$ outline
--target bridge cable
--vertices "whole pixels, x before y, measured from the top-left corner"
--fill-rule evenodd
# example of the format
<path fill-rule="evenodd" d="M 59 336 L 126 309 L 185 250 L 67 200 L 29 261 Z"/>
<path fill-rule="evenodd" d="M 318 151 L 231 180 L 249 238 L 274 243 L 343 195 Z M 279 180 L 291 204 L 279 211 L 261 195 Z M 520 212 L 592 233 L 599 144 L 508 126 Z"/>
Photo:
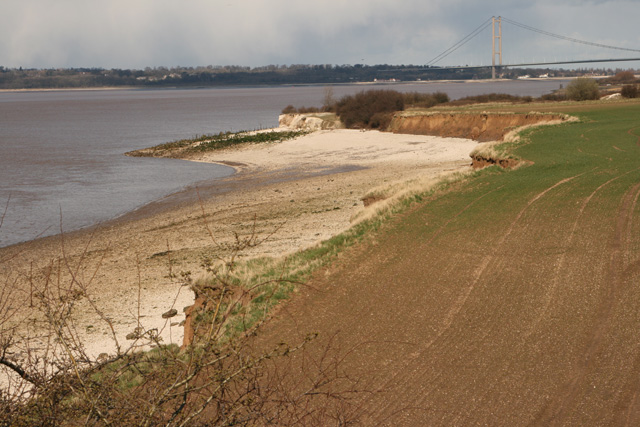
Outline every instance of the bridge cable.
<path fill-rule="evenodd" d="M 519 23 L 508 18 L 502 17 L 503 21 L 522 28 L 538 33 L 560 39 L 564 40 L 596 47 L 635 52 L 640 52 L 640 49 L 635 49 L 606 45 L 598 43 L 590 42 L 569 37 L 560 35 L 546 31 L 535 28 L 524 24 Z"/>
<path fill-rule="evenodd" d="M 492 17 L 490 18 L 473 31 L 462 39 L 427 63 L 426 65 L 433 65 L 443 59 L 450 54 L 461 47 L 476 36 L 487 27 L 490 25 Z"/>

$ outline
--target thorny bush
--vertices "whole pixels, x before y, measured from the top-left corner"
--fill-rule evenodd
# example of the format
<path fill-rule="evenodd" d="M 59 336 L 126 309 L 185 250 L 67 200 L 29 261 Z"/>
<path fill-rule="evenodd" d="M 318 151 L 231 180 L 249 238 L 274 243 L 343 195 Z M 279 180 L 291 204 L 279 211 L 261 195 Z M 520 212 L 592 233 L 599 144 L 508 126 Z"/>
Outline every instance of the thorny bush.
<path fill-rule="evenodd" d="M 361 415 L 359 408 L 350 403 L 354 395 L 362 392 L 357 381 L 342 372 L 340 351 L 329 344 L 313 358 L 307 348 L 315 338 L 313 334 L 294 345 L 280 343 L 270 348 L 254 347 L 254 342 L 264 317 L 236 333 L 229 333 L 228 325 L 243 313 L 243 305 L 252 293 L 267 283 L 244 287 L 234 275 L 238 257 L 245 249 L 262 243 L 253 230 L 249 236 L 235 236 L 235 242 L 228 245 L 219 244 L 205 223 L 219 255 L 206 262 L 209 278 L 193 286 L 198 298 L 190 310 L 192 335 L 187 346 L 165 345 L 161 340 L 158 331 L 146 329 L 138 317 L 138 327 L 129 334 L 127 343 L 120 342 L 111 319 L 102 312 L 90 294 L 91 284 L 100 265 L 88 265 L 86 250 L 78 257 L 66 256 L 63 233 L 60 237 L 61 254 L 41 270 L 20 275 L 3 272 L 0 303 L 0 426 L 131 425 L 149 426 L 226 425 L 249 425 L 350 424 Z M 93 358 L 86 350 L 74 315 L 80 305 L 87 307 L 108 327 L 115 351 Z M 28 327 L 22 327 L 14 321 L 20 303 L 24 306 L 24 296 L 15 294 L 21 280 L 30 290 L 30 309 L 34 323 Z M 294 369 L 289 366 L 292 355 L 303 362 Z M 273 290 L 283 280 L 270 280 Z M 8 258 L 0 258 L 0 268 L 7 262 Z"/>

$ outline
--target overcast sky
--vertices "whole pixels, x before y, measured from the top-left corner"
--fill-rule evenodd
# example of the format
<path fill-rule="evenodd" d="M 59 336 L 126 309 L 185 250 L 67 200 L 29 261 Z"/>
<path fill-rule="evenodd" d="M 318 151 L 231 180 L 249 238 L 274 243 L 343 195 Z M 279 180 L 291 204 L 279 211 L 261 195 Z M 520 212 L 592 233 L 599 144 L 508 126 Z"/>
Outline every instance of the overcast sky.
<path fill-rule="evenodd" d="M 503 16 L 523 24 L 561 35 L 603 44 L 640 49 L 640 0 L 484 0 L 111 0 L 0 0 L 0 66 L 48 68 L 70 67 L 137 68 L 160 66 L 239 65 L 252 67 L 273 64 L 425 64 L 470 33 L 492 16 Z M 504 22 L 503 27 L 503 59 L 505 63 L 528 61 L 623 57 L 640 57 L 640 53 L 598 49 L 546 37 Z M 478 65 L 491 63 L 491 27 L 437 65 Z M 639 67 L 640 62 L 614 64 L 610 67 Z"/>

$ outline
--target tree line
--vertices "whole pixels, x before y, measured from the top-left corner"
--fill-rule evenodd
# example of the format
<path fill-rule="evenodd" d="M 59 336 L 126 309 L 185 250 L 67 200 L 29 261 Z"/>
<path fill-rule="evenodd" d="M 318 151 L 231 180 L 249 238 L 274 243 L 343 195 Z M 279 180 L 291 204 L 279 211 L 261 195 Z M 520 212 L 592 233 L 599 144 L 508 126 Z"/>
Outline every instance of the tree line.
<path fill-rule="evenodd" d="M 165 67 L 148 67 L 141 70 L 131 69 L 77 68 L 41 69 L 11 68 L 0 66 L 0 89 L 37 89 L 60 88 L 123 87 L 199 87 L 255 85 L 308 84 L 338 84 L 380 81 L 460 80 L 484 79 L 492 77 L 490 68 L 482 69 L 450 70 L 433 67 L 406 65 L 339 65 L 325 64 L 323 65 L 270 65 L 255 68 L 239 66 Z M 504 78 L 517 78 L 524 75 L 536 76 L 546 74 L 550 76 L 565 77 L 580 76 L 588 70 L 512 69 L 505 69 L 500 71 Z M 613 74 L 616 70 L 599 70 L 603 73 Z"/>

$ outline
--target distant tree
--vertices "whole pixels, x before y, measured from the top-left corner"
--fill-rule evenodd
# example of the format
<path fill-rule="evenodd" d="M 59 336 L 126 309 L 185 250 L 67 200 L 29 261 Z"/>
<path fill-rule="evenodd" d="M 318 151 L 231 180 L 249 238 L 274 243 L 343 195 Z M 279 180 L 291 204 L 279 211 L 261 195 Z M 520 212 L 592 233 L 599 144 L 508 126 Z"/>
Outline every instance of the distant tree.
<path fill-rule="evenodd" d="M 283 114 L 294 114 L 298 111 L 297 110 L 294 106 L 290 104 L 291 105 L 286 106 L 281 112 Z"/>
<path fill-rule="evenodd" d="M 581 77 L 574 80 L 567 85 L 567 97 L 572 100 L 579 101 L 599 99 L 599 88 L 598 84 L 595 80 L 588 78 Z"/>
<path fill-rule="evenodd" d="M 334 92 L 332 86 L 327 86 L 325 89 L 323 104 L 323 110 L 326 111 L 335 111 L 337 103 L 337 102 L 334 96 Z"/>
<path fill-rule="evenodd" d="M 404 110 L 404 96 L 399 92 L 391 90 L 368 90 L 352 95 L 344 96 L 337 104 L 337 113 L 344 125 L 348 128 L 384 128 L 384 125 L 387 120 L 382 120 L 383 116 L 391 116 L 383 113 L 391 113 Z M 375 120 L 371 119 L 375 116 Z"/>
<path fill-rule="evenodd" d="M 616 83 L 620 84 L 627 83 L 632 83 L 636 82 L 636 80 L 634 72 L 630 71 L 620 71 L 615 74 L 615 76 L 610 77 L 608 80 L 612 83 Z"/>
<path fill-rule="evenodd" d="M 621 89 L 621 95 L 626 98 L 634 98 L 638 97 L 638 87 L 635 85 L 630 84 L 628 85 L 624 85 Z"/>

